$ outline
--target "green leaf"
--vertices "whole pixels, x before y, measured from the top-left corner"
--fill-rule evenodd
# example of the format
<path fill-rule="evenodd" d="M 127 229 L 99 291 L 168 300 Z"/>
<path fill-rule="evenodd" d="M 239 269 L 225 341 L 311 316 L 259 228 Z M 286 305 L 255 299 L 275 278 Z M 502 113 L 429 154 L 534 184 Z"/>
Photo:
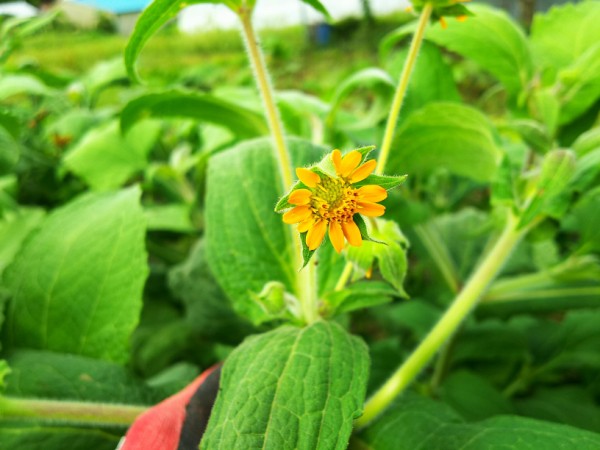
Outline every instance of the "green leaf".
<path fill-rule="evenodd" d="M 402 105 L 401 116 L 401 121 L 428 103 L 438 101 L 452 101 L 459 102 L 461 98 L 458 92 L 453 76 L 451 67 L 445 61 L 439 48 L 434 44 L 424 41 L 411 77 L 407 93 Z M 409 50 L 407 46 L 400 51 L 382 59 L 382 62 L 395 79 L 399 78 L 402 69 L 408 54 Z"/>
<path fill-rule="evenodd" d="M 317 0 L 300 0 L 303 2 L 311 6 L 316 10 L 324 15 L 327 19 L 331 19 L 331 17 L 328 11 L 322 3 L 321 1 Z"/>
<path fill-rule="evenodd" d="M 147 157 L 158 137 L 161 130 L 160 125 L 154 121 L 146 121 L 138 124 L 125 135 L 121 134 L 118 121 L 114 120 L 104 125 L 92 129 L 64 156 L 63 163 L 68 169 L 82 178 L 95 190 L 104 190 L 113 189 L 121 186 L 135 174 L 143 170 L 147 164 Z"/>
<path fill-rule="evenodd" d="M 221 3 L 231 7 L 235 1 L 221 0 L 188 0 L 184 2 L 177 0 L 154 0 L 142 13 L 138 19 L 134 30 L 129 40 L 124 52 L 124 60 L 128 75 L 134 80 L 139 81 L 135 65 L 141 51 L 149 38 L 159 30 L 165 23 L 174 18 L 182 9 L 193 4 L 210 3 L 217 4 Z"/>
<path fill-rule="evenodd" d="M 410 116 L 399 129 L 393 145 L 395 151 L 391 152 L 387 172 L 405 172 L 411 174 L 417 173 L 422 174 L 438 169 L 446 169 L 453 173 L 479 181 L 489 181 L 493 179 L 501 159 L 501 152 L 496 146 L 491 125 L 486 117 L 474 108 L 458 104 L 441 102 L 431 103 Z"/>
<path fill-rule="evenodd" d="M 368 112 L 361 118 L 357 120 L 353 120 L 348 124 L 339 124 L 344 130 L 359 130 L 374 127 L 387 117 L 395 89 L 395 82 L 388 73 L 378 68 L 365 68 L 353 74 L 341 82 L 336 89 L 333 94 L 331 102 L 331 109 L 327 118 L 328 123 L 332 125 L 336 122 L 337 114 L 343 103 L 354 91 L 368 89 L 373 92 L 372 106 Z"/>
<path fill-rule="evenodd" d="M 362 277 L 373 268 L 375 261 L 377 261 L 379 271 L 384 280 L 391 284 L 396 290 L 397 295 L 407 297 L 403 285 L 407 270 L 408 264 L 407 257 L 408 241 L 401 231 L 399 227 L 395 222 L 381 219 L 378 219 L 371 231 L 371 236 L 376 242 L 365 241 L 360 247 L 348 247 L 347 254 L 348 260 L 354 263 L 359 270 L 355 273 L 355 277 Z"/>
<path fill-rule="evenodd" d="M 0 424 L 0 441 L 6 449 L 17 449 L 30 450 L 42 448 L 46 450 L 61 450 L 65 449 L 74 450 L 114 450 L 122 436 L 119 432 L 61 426 L 43 425 L 9 424 Z M 42 442 L 44 447 L 39 447 Z"/>
<path fill-rule="evenodd" d="M 108 402 L 135 405 L 151 405 L 162 399 L 160 392 L 149 387 L 140 379 L 135 378 L 121 365 L 79 356 L 43 351 L 20 350 L 8 355 L 8 362 L 11 368 L 11 373 L 6 379 L 7 384 L 6 395 L 15 397 L 83 401 L 104 403 Z"/>
<path fill-rule="evenodd" d="M 42 96 L 49 95 L 52 91 L 35 77 L 27 75 L 4 75 L 0 80 L 0 100 L 17 95 L 37 95 Z"/>
<path fill-rule="evenodd" d="M 0 277 L 5 269 L 19 252 L 23 243 L 27 237 L 41 222 L 45 214 L 42 209 L 26 208 L 22 208 L 14 214 L 6 214 L 0 222 Z"/>
<path fill-rule="evenodd" d="M 336 315 L 353 311 L 372 307 L 391 302 L 398 294 L 397 290 L 391 287 L 388 283 L 376 281 L 359 281 L 340 291 L 334 291 L 327 294 L 322 299 L 325 304 L 322 310 L 323 315 L 327 317 L 332 317 Z"/>
<path fill-rule="evenodd" d="M 579 386 L 572 385 L 557 387 L 552 389 L 544 388 L 535 391 L 531 397 L 517 399 L 515 402 L 517 411 L 522 415 L 548 421 L 560 423 L 600 433 L 600 409 L 590 392 Z"/>
<path fill-rule="evenodd" d="M 207 94 L 200 94 L 178 90 L 167 91 L 167 92 L 147 94 L 130 101 L 123 110 L 121 116 L 121 129 L 127 131 L 137 122 L 142 119 L 152 117 L 160 118 L 181 117 L 194 119 L 200 121 L 205 121 L 226 127 L 242 138 L 258 137 L 268 133 L 267 125 L 262 115 L 244 107 Z"/>
<path fill-rule="evenodd" d="M 196 231 L 191 221 L 190 212 L 190 206 L 185 204 L 170 204 L 168 205 L 153 205 L 144 208 L 144 214 L 147 225 L 147 229 L 151 231 L 160 230 L 184 233 L 188 233 Z"/>
<path fill-rule="evenodd" d="M 590 48 L 569 66 L 559 71 L 558 76 L 558 98 L 562 105 L 560 112 L 560 123 L 563 124 L 569 123 L 584 113 L 595 104 L 600 96 L 600 83 L 597 81 L 600 77 L 600 43 Z"/>
<path fill-rule="evenodd" d="M 145 230 L 142 211 L 139 205 L 140 190 L 136 187 L 112 193 L 85 195 L 56 210 L 45 219 L 40 229 L 28 239 L 12 265 L 5 271 L 5 282 L 12 295 L 6 322 L 7 344 L 13 347 L 50 350 L 121 362 L 128 359 L 128 340 L 138 321 L 141 305 L 142 290 L 147 273 L 144 239 Z"/>
<path fill-rule="evenodd" d="M 453 373 L 444 381 L 441 392 L 441 399 L 450 406 L 462 416 L 465 420 L 473 421 L 486 419 L 495 415 L 508 414 L 515 413 L 514 409 L 510 403 L 487 379 L 472 372 L 461 370 Z M 481 399 L 485 399 L 484 403 Z"/>
<path fill-rule="evenodd" d="M 21 151 L 21 147 L 18 141 L 9 130 L 0 124 L 0 176 L 12 173 L 13 168 L 15 167 L 19 159 Z"/>
<path fill-rule="evenodd" d="M 484 70 L 488 71 L 502 83 L 510 95 L 515 97 L 526 88 L 533 74 L 532 61 L 528 44 L 525 35 L 520 27 L 503 11 L 480 5 L 472 5 L 471 9 L 475 15 L 463 22 L 449 21 L 447 29 L 436 26 L 431 27 L 426 34 L 426 38 L 459 54 L 474 61 Z"/>
<path fill-rule="evenodd" d="M 358 436 L 357 446 L 350 449 L 389 450 L 410 450 L 421 449 L 434 450 L 461 449 L 475 449 L 498 450 L 502 449 L 535 450 L 558 450 L 564 448 L 576 448 L 580 450 L 592 450 L 600 447 L 600 435 L 568 426 L 509 415 L 495 417 L 482 421 L 466 423 L 459 416 L 443 404 L 413 395 L 404 395 L 401 400 L 395 403 L 380 419 Z"/>
<path fill-rule="evenodd" d="M 596 25 L 600 20 L 600 8 L 597 2 L 588 1 L 575 4 L 571 3 L 552 7 L 546 14 L 536 14 L 533 21 L 531 31 L 531 46 L 534 57 L 538 65 L 560 69 L 567 66 L 600 41 L 600 30 Z"/>
<path fill-rule="evenodd" d="M 576 167 L 571 184 L 572 188 L 580 192 L 584 192 L 598 184 L 597 181 L 600 174 L 600 145 L 599 147 L 581 156 L 576 162 Z"/>
<path fill-rule="evenodd" d="M 191 329 L 204 336 L 226 343 L 236 344 L 252 330 L 248 323 L 244 321 L 235 314 L 229 301 L 210 272 L 206 258 L 206 246 L 204 241 L 200 240 L 192 249 L 188 258 L 180 264 L 171 269 L 168 276 L 168 284 L 171 291 L 175 296 L 183 301 L 185 308 L 185 319 Z"/>
<path fill-rule="evenodd" d="M 600 148 L 600 127 L 596 127 L 591 129 L 580 135 L 572 145 L 573 150 L 574 150 L 578 157 L 584 156 L 596 149 Z"/>
<path fill-rule="evenodd" d="M 564 218 L 564 226 L 571 231 L 575 231 L 580 233 L 580 244 L 586 251 L 600 251 L 600 185 L 594 189 L 586 193 L 576 204 L 568 216 Z"/>
<path fill-rule="evenodd" d="M 361 414 L 368 374 L 368 352 L 363 342 L 347 333 L 338 324 L 319 321 L 305 328 L 284 327 L 248 339 L 230 355 L 223 369 L 220 385 L 220 392 L 211 415 L 208 427 L 201 444 L 201 449 L 246 449 L 253 448 L 272 449 L 341 450 L 347 447 L 354 420 Z"/>
<path fill-rule="evenodd" d="M 554 150 L 546 155 L 542 164 L 541 172 L 533 193 L 529 198 L 527 205 L 521 215 L 518 227 L 522 228 L 528 225 L 537 217 L 541 215 L 549 215 L 553 217 L 560 217 L 564 212 L 565 207 L 569 204 L 564 201 L 565 189 L 569 184 L 575 172 L 576 163 L 574 153 L 568 150 Z"/>

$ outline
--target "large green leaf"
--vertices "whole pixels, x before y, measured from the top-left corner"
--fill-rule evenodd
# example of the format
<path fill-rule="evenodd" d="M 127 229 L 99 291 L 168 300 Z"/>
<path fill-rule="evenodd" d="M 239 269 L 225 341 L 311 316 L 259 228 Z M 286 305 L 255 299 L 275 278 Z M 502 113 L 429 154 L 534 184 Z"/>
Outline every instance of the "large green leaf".
<path fill-rule="evenodd" d="M 291 228 L 283 223 L 280 215 L 273 212 L 273 208 L 282 194 L 278 166 L 270 139 L 262 139 L 244 143 L 211 158 L 208 169 L 206 205 L 206 256 L 211 270 L 238 312 L 251 316 L 261 307 L 251 299 L 251 293 L 259 294 L 268 281 L 283 282 L 289 292 L 297 294 L 298 270 L 293 254 Z M 294 167 L 300 167 L 320 161 L 324 150 L 301 140 L 289 140 Z"/>
<path fill-rule="evenodd" d="M 368 371 L 368 356 L 366 347 L 362 341 L 350 335 L 335 323 L 319 321 L 305 328 L 283 327 L 247 340 L 231 354 L 223 369 L 219 394 L 204 438 L 201 443 L 201 449 L 248 449 L 253 448 L 270 449 L 339 450 L 346 449 L 354 421 L 360 414 L 364 400 Z"/>
<path fill-rule="evenodd" d="M 231 7 L 238 0 L 189 0 L 184 2 L 177 0 L 154 0 L 142 13 L 137 22 L 134 31 L 130 37 L 124 53 L 125 66 L 130 77 L 135 80 L 139 80 L 135 65 L 141 51 L 149 38 L 159 30 L 165 23 L 174 18 L 182 9 L 193 4 L 208 3 L 220 3 L 225 4 Z"/>
<path fill-rule="evenodd" d="M 556 69 L 561 69 L 570 64 L 600 41 L 600 29 L 597 25 L 600 21 L 600 5 L 593 1 L 575 3 L 569 3 L 551 8 L 546 14 L 537 14 L 534 19 L 531 31 L 531 48 L 537 63 L 545 67 L 552 67 Z"/>
<path fill-rule="evenodd" d="M 426 173 L 438 169 L 446 169 L 453 173 L 480 181 L 490 181 L 494 177 L 501 158 L 501 152 L 495 143 L 491 125 L 486 117 L 474 108 L 449 102 L 431 103 L 411 115 L 399 129 L 393 144 L 387 171 L 393 173 Z"/>
<path fill-rule="evenodd" d="M 510 94 L 515 96 L 526 87 L 533 74 L 532 62 L 530 52 L 526 38 L 522 30 L 505 12 L 480 5 L 475 5 L 468 7 L 475 15 L 464 22 L 449 20 L 447 30 L 437 26 L 431 27 L 426 34 L 427 39 L 432 41 L 476 62 L 481 68 L 489 72 L 499 80 Z"/>
<path fill-rule="evenodd" d="M 268 133 L 268 129 L 263 116 L 251 110 L 211 95 L 194 93 L 178 90 L 167 91 L 167 92 L 147 94 L 137 98 L 128 103 L 121 113 L 121 126 L 124 131 L 129 130 L 137 121 L 149 117 L 165 118 L 176 117 L 182 117 L 209 122 L 226 127 L 242 138 L 257 137 Z"/>
<path fill-rule="evenodd" d="M 0 176 L 11 173 L 18 161 L 21 153 L 21 148 L 16 138 L 11 134 L 10 130 L 0 124 Z"/>
<path fill-rule="evenodd" d="M 129 338 L 139 319 L 142 290 L 147 272 L 144 238 L 145 229 L 142 210 L 139 204 L 140 190 L 136 187 L 116 192 L 85 195 L 56 210 L 44 220 L 39 231 L 28 239 L 12 265 L 5 271 L 5 283 L 12 295 L 7 317 L 6 329 L 7 344 L 13 347 L 52 350 L 121 362 L 127 361 Z"/>
<path fill-rule="evenodd" d="M 350 449 L 373 450 L 445 450 L 451 449 L 474 450 L 504 450 L 508 449 L 521 450 L 554 450 L 565 449 L 592 450 L 600 447 L 600 435 L 569 426 L 514 416 L 507 415 L 494 417 L 483 421 L 467 423 L 449 408 L 443 404 L 413 395 L 405 395 L 388 410 L 381 418 L 359 435 L 356 444 Z"/>

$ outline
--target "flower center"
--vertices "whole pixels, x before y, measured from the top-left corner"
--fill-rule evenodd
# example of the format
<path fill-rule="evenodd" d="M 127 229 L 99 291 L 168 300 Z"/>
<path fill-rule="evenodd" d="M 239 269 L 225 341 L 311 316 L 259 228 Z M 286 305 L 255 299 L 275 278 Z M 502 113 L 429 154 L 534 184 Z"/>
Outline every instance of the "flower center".
<path fill-rule="evenodd" d="M 356 190 L 352 188 L 348 182 L 341 178 L 334 178 L 321 176 L 321 181 L 313 191 L 310 204 L 315 215 L 328 221 L 333 220 L 340 222 L 345 222 L 351 220 L 356 212 L 357 208 L 356 200 L 357 196 Z"/>

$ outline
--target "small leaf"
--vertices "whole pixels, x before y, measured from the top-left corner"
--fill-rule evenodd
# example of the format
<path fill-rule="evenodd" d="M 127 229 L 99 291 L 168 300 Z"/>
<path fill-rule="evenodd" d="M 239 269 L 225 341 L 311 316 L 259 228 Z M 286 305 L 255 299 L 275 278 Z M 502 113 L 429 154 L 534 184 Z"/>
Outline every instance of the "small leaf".
<path fill-rule="evenodd" d="M 184 1 L 176 0 L 154 0 L 142 13 L 138 19 L 134 30 L 130 38 L 124 52 L 125 64 L 129 77 L 136 81 L 140 81 L 135 66 L 136 62 L 141 51 L 149 38 L 154 34 L 167 22 L 175 17 L 182 9 L 193 4 L 208 3 L 222 3 L 231 6 L 232 1 L 224 0 L 188 0 Z"/>
<path fill-rule="evenodd" d="M 521 215 L 519 223 L 519 228 L 525 227 L 541 214 L 547 214 L 553 216 L 559 216 L 564 208 L 564 202 L 562 197 L 565 188 L 569 183 L 575 171 L 575 157 L 572 151 L 566 150 L 555 150 L 546 155 L 542 164 L 541 172 L 534 192 L 530 198 L 529 203 Z"/>
<path fill-rule="evenodd" d="M 360 415 L 364 399 L 368 372 L 368 352 L 363 342 L 347 333 L 336 323 L 319 321 L 304 328 L 284 327 L 248 339 L 230 355 L 223 368 L 220 392 L 211 415 L 207 431 L 201 443 L 201 449 L 219 450 L 260 448 L 276 450 L 287 449 L 343 450 L 347 447 L 354 420 Z"/>
<path fill-rule="evenodd" d="M 316 10 L 323 14 L 327 19 L 331 19 L 331 17 L 328 11 L 325 7 L 320 0 L 300 0 L 303 2 L 311 6 Z"/>
<path fill-rule="evenodd" d="M 322 298 L 325 305 L 322 312 L 327 317 L 332 317 L 336 315 L 353 311 L 372 307 L 391 302 L 397 294 L 396 290 L 390 287 L 388 283 L 375 281 L 359 281 L 340 291 L 334 291 L 327 294 Z"/>

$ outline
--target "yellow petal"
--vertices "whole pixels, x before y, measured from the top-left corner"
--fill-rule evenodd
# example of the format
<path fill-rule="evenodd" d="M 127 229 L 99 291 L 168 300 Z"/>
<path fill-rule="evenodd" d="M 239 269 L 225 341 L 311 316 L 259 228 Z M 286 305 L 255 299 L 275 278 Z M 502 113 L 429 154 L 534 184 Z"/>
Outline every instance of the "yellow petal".
<path fill-rule="evenodd" d="M 306 168 L 297 168 L 296 173 L 299 179 L 307 186 L 312 188 L 316 187 L 320 180 L 319 175 Z"/>
<path fill-rule="evenodd" d="M 335 170 L 338 175 L 341 173 L 342 167 L 342 156 L 340 150 L 337 149 L 332 152 L 331 157 Z"/>
<path fill-rule="evenodd" d="M 377 164 L 376 160 L 369 160 L 354 171 L 351 175 L 349 179 L 350 183 L 355 183 L 363 180 L 369 176 L 374 170 Z"/>
<path fill-rule="evenodd" d="M 357 150 L 353 150 L 344 156 L 341 163 L 341 169 L 339 175 L 346 177 L 356 169 L 360 163 L 362 156 Z"/>
<path fill-rule="evenodd" d="M 302 233 L 308 231 L 314 223 L 314 219 L 311 217 L 304 221 L 299 223 L 298 228 L 298 232 Z"/>
<path fill-rule="evenodd" d="M 289 224 L 294 224 L 303 221 L 307 219 L 311 216 L 312 212 L 311 208 L 308 206 L 297 206 L 292 209 L 283 215 L 283 222 Z"/>
<path fill-rule="evenodd" d="M 368 202 L 358 201 L 358 210 L 357 212 L 361 214 L 366 216 L 375 217 L 382 216 L 385 211 L 385 207 L 379 204 Z"/>
<path fill-rule="evenodd" d="M 295 205 L 307 205 L 310 201 L 311 196 L 312 194 L 310 190 L 304 189 L 297 189 L 292 192 L 289 197 L 288 200 L 289 203 Z"/>
<path fill-rule="evenodd" d="M 350 245 L 358 247 L 362 245 L 362 239 L 360 231 L 358 227 L 353 220 L 351 220 L 346 222 L 342 222 L 341 226 L 342 226 L 343 233 Z"/>
<path fill-rule="evenodd" d="M 467 20 L 468 17 L 466 15 L 462 15 L 460 16 L 456 16 L 456 18 L 459 22 L 463 22 Z"/>
<path fill-rule="evenodd" d="M 447 23 L 445 19 L 443 18 L 445 17 L 440 17 L 439 21 L 442 28 L 443 29 L 447 29 Z"/>
<path fill-rule="evenodd" d="M 383 200 L 387 198 L 387 191 L 383 187 L 376 185 L 367 185 L 358 189 L 358 200 L 361 201 L 374 202 L 378 202 Z"/>
<path fill-rule="evenodd" d="M 316 250 L 322 242 L 324 236 L 327 229 L 327 221 L 320 219 L 309 229 L 306 238 L 306 243 L 310 250 Z"/>
<path fill-rule="evenodd" d="M 337 253 L 340 253 L 344 247 L 344 236 L 341 225 L 336 221 L 331 221 L 329 225 L 329 237 L 332 244 Z"/>

